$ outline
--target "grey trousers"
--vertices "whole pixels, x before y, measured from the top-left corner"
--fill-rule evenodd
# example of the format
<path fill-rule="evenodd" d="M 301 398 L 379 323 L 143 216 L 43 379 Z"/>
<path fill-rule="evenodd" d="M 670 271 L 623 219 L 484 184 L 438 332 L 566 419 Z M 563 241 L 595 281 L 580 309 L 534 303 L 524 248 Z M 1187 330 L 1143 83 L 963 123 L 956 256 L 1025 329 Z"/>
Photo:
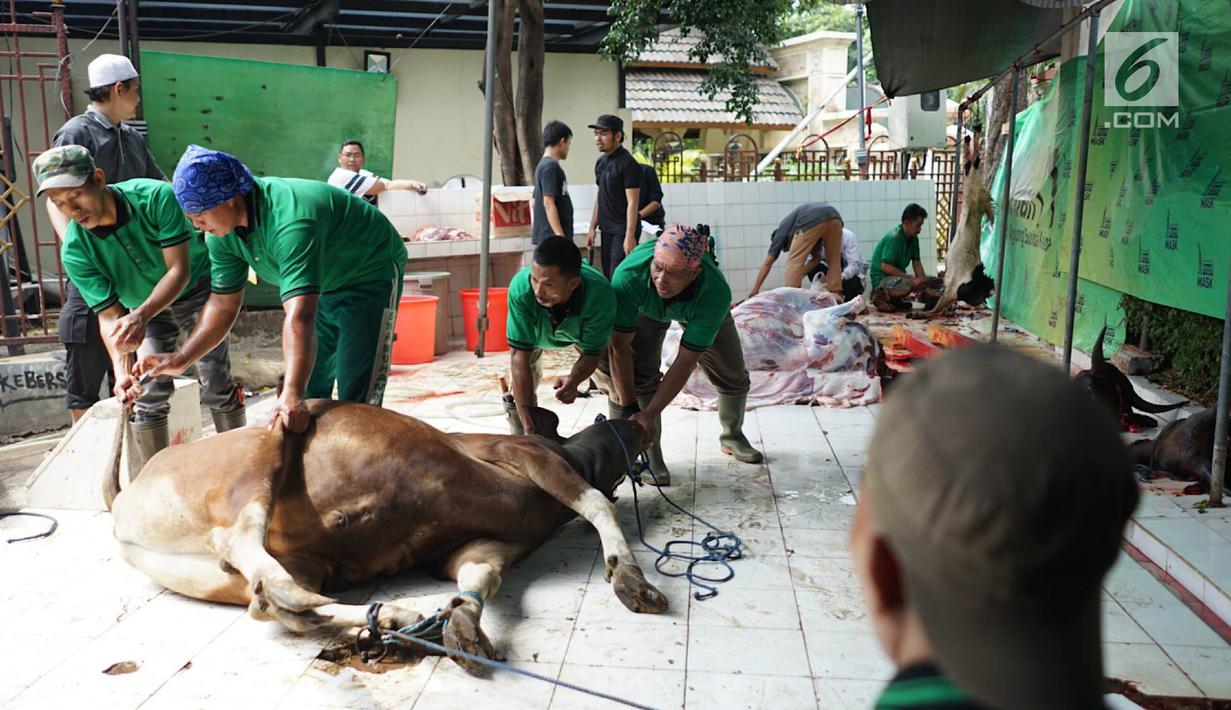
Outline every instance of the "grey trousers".
<path fill-rule="evenodd" d="M 750 388 L 750 379 L 746 367 L 737 329 L 732 318 L 728 313 L 712 345 L 701 355 L 698 363 L 720 395 L 746 395 Z M 634 367 L 635 394 L 640 398 L 655 394 L 662 379 L 661 362 L 662 345 L 671 323 L 639 316 L 632 344 Z M 610 378 L 609 360 L 605 355 L 600 361 L 599 370 L 606 380 Z"/>
<path fill-rule="evenodd" d="M 175 351 L 181 331 L 185 336 L 194 329 L 202 309 L 211 292 L 209 278 L 204 278 L 165 310 L 150 320 L 146 328 L 146 335 L 139 352 L 141 356 Z M 196 362 L 197 378 L 201 385 L 201 402 L 214 411 L 231 411 L 243 406 L 242 395 L 231 377 L 228 344 L 225 338 L 219 345 Z M 165 419 L 170 411 L 169 399 L 174 390 L 172 377 L 159 377 L 146 385 L 144 394 L 137 400 L 134 408 L 136 421 L 147 422 Z"/>

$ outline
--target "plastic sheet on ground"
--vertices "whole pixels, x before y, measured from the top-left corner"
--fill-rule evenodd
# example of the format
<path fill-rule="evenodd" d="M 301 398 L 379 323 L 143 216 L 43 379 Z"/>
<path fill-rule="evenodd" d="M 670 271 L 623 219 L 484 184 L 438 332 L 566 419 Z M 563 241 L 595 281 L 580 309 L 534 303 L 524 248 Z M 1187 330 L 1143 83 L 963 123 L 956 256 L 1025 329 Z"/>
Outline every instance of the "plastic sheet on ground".
<path fill-rule="evenodd" d="M 879 342 L 864 325 L 853 319 L 868 308 L 862 296 L 839 306 L 832 294 L 793 288 L 779 288 L 750 298 L 732 310 L 751 381 L 747 408 L 793 403 L 848 407 L 869 404 L 881 400 L 881 387 L 876 371 Z M 688 409 L 716 409 L 717 393 L 702 369 L 698 366 L 674 403 Z M 664 341 L 662 355 L 664 371 L 673 362 L 679 347 L 682 330 L 678 324 L 673 324 Z"/>

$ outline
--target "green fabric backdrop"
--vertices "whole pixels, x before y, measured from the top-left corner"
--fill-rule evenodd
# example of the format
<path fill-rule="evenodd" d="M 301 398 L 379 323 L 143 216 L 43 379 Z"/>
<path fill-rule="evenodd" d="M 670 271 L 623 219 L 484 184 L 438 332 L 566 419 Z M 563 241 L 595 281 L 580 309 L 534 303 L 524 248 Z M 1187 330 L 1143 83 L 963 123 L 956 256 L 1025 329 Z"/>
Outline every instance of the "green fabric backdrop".
<path fill-rule="evenodd" d="M 1149 128 L 1115 127 L 1113 113 L 1127 109 L 1105 104 L 1103 84 L 1104 42 L 1100 42 L 1091 127 L 1075 337 L 1077 347 L 1088 350 L 1104 321 L 1115 328 L 1114 343 L 1123 340 L 1122 292 L 1157 303 L 1220 318 L 1224 314 L 1231 243 L 1231 194 L 1222 191 L 1231 171 L 1231 108 L 1231 14 L 1225 4 L 1172 0 L 1128 0 L 1111 23 L 1110 31 L 1179 32 L 1179 107 L 1148 109 L 1174 125 Z M 1078 124 L 1085 60 L 1082 56 L 1063 65 L 1047 96 L 1019 114 L 1014 155 L 1014 188 L 1009 211 L 1005 282 L 1002 286 L 1003 315 L 1052 343 L 1062 343 L 1072 234 Z M 994 275 L 996 264 L 996 228 L 984 224 L 983 259 Z M 1000 199 L 1004 168 L 996 176 L 991 195 Z"/>

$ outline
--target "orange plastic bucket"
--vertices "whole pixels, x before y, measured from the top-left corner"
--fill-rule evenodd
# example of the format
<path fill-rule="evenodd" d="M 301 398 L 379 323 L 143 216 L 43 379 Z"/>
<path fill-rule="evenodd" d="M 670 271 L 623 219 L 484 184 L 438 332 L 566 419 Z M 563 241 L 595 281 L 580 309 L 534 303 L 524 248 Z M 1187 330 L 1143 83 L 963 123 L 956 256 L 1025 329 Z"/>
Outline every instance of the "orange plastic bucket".
<path fill-rule="evenodd" d="M 508 288 L 488 288 L 488 313 L 489 325 L 485 337 L 485 352 L 507 351 L 509 349 L 506 331 Z M 467 350 L 473 351 L 477 348 L 478 340 L 477 320 L 479 309 L 479 288 L 458 290 L 462 306 Z"/>
<path fill-rule="evenodd" d="M 438 298 L 430 295 L 405 295 L 400 298 L 395 328 L 396 338 L 392 347 L 391 363 L 401 365 L 426 363 L 433 361 Z"/>

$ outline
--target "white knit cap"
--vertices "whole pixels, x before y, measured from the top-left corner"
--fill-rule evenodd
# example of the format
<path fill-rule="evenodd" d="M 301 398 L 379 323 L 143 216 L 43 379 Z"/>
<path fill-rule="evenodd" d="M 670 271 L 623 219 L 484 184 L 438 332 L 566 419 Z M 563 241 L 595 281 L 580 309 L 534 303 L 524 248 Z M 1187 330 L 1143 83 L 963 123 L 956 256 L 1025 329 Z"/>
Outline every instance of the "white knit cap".
<path fill-rule="evenodd" d="M 111 54 L 102 54 L 88 65 L 88 76 L 90 88 L 100 88 L 138 77 L 138 73 L 129 58 L 121 55 Z"/>

